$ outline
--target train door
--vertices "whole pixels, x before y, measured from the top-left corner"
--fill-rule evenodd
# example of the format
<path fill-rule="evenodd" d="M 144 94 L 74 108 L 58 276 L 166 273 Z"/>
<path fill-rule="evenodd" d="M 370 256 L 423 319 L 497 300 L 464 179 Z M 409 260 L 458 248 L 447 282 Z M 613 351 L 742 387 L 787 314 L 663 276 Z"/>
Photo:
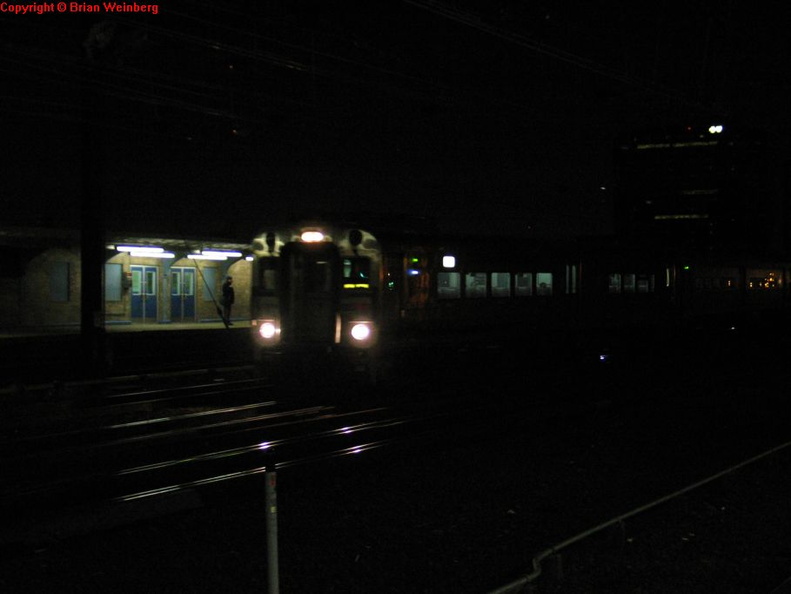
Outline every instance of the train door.
<path fill-rule="evenodd" d="M 191 321 L 195 319 L 195 269 L 190 267 L 175 267 L 171 269 L 171 319 L 174 321 Z"/>
<path fill-rule="evenodd" d="M 131 265 L 132 281 L 131 308 L 131 316 L 133 320 L 144 321 L 157 320 L 157 284 L 158 268 L 154 266 Z"/>
<path fill-rule="evenodd" d="M 382 322 L 387 326 L 394 324 L 400 319 L 401 313 L 402 303 L 404 299 L 402 295 L 403 288 L 404 268 L 404 254 L 388 254 L 384 260 L 384 268 L 385 268 L 383 280 L 384 284 L 382 291 Z"/>
<path fill-rule="evenodd" d="M 281 251 L 281 313 L 282 341 L 287 344 L 331 344 L 337 341 L 340 267 L 340 258 L 337 248 L 331 244 L 290 244 Z"/>

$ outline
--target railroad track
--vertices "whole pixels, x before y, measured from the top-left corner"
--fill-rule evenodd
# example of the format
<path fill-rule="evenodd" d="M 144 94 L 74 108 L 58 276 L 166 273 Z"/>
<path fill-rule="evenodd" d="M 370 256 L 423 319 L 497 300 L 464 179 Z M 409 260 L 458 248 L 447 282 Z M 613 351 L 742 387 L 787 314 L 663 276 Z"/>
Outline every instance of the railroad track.
<path fill-rule="evenodd" d="M 449 400 L 396 407 L 381 407 L 341 410 L 333 404 L 308 403 L 294 396 L 280 400 L 272 396 L 283 389 L 263 380 L 243 379 L 146 390 L 108 391 L 83 395 L 76 401 L 83 411 L 90 411 L 90 420 L 75 428 L 61 426 L 17 436 L 7 436 L 0 440 L 0 462 L 5 471 L 0 482 L 0 507 L 8 525 L 17 525 L 16 534 L 43 509 L 49 514 L 88 504 L 131 502 L 259 474 L 269 469 L 309 464 L 417 440 L 440 439 L 449 430 L 475 431 L 485 422 L 468 407 L 451 406 Z"/>

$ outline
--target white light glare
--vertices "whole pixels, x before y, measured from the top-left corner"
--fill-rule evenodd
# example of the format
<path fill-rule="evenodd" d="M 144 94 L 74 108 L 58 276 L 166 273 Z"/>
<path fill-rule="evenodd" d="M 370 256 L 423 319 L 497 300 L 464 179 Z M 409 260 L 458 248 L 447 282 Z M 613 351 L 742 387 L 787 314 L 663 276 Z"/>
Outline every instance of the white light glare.
<path fill-rule="evenodd" d="M 456 261 L 455 256 L 449 255 L 445 255 L 442 260 L 442 264 L 444 268 L 454 268 L 456 265 Z"/>
<path fill-rule="evenodd" d="M 712 134 L 717 134 L 722 133 L 724 129 L 723 125 L 711 125 L 708 129 L 709 133 Z"/>
<path fill-rule="evenodd" d="M 359 341 L 363 341 L 369 338 L 371 333 L 371 330 L 368 324 L 361 323 L 357 323 L 352 327 L 351 331 L 351 335 L 354 339 Z"/>
<path fill-rule="evenodd" d="M 274 323 L 270 321 L 264 321 L 259 328 L 259 334 L 265 339 L 270 339 L 274 337 L 277 331 L 276 327 Z"/>

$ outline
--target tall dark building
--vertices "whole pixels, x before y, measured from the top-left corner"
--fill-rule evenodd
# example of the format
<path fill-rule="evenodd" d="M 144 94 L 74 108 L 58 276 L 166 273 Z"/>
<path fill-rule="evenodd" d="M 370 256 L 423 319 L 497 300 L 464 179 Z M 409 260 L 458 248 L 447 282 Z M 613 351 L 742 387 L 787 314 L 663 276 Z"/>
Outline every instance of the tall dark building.
<path fill-rule="evenodd" d="M 784 152 L 777 138 L 765 133 L 737 129 L 716 121 L 703 124 L 653 130 L 637 134 L 616 146 L 614 159 L 617 184 L 615 199 L 615 230 L 621 236 L 642 239 L 669 247 L 698 251 L 752 255 L 781 254 L 787 247 L 788 222 L 784 199 L 787 190 Z"/>

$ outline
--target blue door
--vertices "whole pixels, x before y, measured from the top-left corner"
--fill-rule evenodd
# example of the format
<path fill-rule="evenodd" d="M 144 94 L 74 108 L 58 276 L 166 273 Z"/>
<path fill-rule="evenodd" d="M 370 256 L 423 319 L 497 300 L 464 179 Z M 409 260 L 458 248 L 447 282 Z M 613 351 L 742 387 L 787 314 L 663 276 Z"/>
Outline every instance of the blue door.
<path fill-rule="evenodd" d="M 195 268 L 181 268 L 175 267 L 171 269 L 171 317 L 172 321 L 193 321 L 195 317 Z"/>
<path fill-rule="evenodd" d="M 147 266 L 131 265 L 132 281 L 132 293 L 131 314 L 132 320 L 145 321 L 153 321 L 157 319 L 157 284 L 158 268 L 154 266 Z"/>

